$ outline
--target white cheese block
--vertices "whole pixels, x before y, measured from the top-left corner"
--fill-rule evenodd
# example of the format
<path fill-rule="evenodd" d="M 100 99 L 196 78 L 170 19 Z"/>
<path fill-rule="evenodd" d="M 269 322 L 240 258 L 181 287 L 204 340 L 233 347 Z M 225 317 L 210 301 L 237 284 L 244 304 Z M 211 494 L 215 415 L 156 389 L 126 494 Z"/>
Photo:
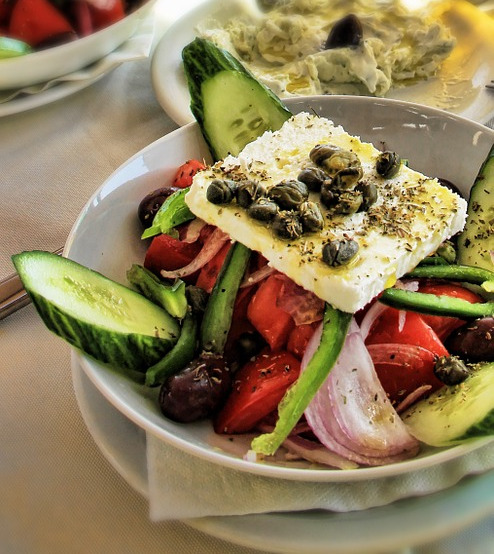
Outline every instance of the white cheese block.
<path fill-rule="evenodd" d="M 279 131 L 266 133 L 255 141 L 247 145 L 237 158 L 230 156 L 196 175 L 185 200 L 192 212 L 201 219 L 220 228 L 235 240 L 264 255 L 272 266 L 335 307 L 346 312 L 354 312 L 362 308 L 384 289 L 395 284 L 396 280 L 416 266 L 420 260 L 435 251 L 442 242 L 463 228 L 466 215 L 466 201 L 434 180 L 403 165 L 395 178 L 385 179 L 377 174 L 375 167 L 377 158 L 380 153 L 374 146 L 346 133 L 342 127 L 335 125 L 329 120 L 305 112 L 292 117 Z M 309 158 L 310 151 L 315 145 L 329 143 L 355 152 L 361 161 L 363 172 L 362 180 L 375 183 L 378 191 L 378 199 L 368 210 L 349 215 L 340 215 L 321 206 L 325 221 L 324 228 L 318 233 L 305 234 L 294 240 L 285 240 L 277 237 L 269 225 L 252 219 L 235 201 L 229 204 L 217 205 L 208 201 L 206 195 L 207 188 L 213 180 L 219 178 L 256 180 L 268 189 L 285 179 L 296 179 L 302 168 L 313 165 Z M 348 264 L 337 267 L 328 266 L 322 259 L 322 248 L 329 240 L 351 238 L 359 243 L 358 255 Z M 318 193 L 311 193 L 311 199 L 317 201 Z"/>

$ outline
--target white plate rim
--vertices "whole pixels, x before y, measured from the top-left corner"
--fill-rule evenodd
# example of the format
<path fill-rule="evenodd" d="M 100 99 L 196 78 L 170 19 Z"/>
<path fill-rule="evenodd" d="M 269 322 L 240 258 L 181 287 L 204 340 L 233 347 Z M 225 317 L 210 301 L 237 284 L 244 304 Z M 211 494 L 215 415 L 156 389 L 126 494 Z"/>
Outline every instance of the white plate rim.
<path fill-rule="evenodd" d="M 151 78 L 154 91 L 159 103 L 167 114 L 180 126 L 195 120 L 188 105 L 189 94 L 185 78 L 181 66 L 181 49 L 195 37 L 194 28 L 197 23 L 215 12 L 230 10 L 235 2 L 249 5 L 250 0 L 207 0 L 182 16 L 165 32 L 156 47 L 151 60 Z M 485 123 L 494 117 L 494 99 L 491 100 L 491 93 L 484 87 L 479 93 L 476 102 L 479 107 L 476 113 L 470 114 L 469 118 L 480 123 Z M 406 89 L 397 89 L 398 91 L 396 99 L 404 101 L 415 101 L 414 97 L 407 96 Z M 487 110 L 480 111 L 480 105 L 487 103 L 492 107 Z M 390 92 L 386 98 L 392 99 L 394 93 Z M 462 116 L 461 111 L 456 114 Z M 491 69 L 494 73 L 494 65 Z M 493 72 L 490 78 L 494 78 Z"/>
<path fill-rule="evenodd" d="M 452 531 L 456 533 L 494 513 L 494 497 L 488 493 L 494 483 L 494 471 L 464 479 L 454 486 L 442 491 L 425 496 L 405 499 L 385 506 L 343 514 L 328 512 L 300 512 L 249 514 L 243 516 L 211 517 L 183 520 L 183 523 L 217 538 L 242 546 L 286 554 L 346 554 L 368 552 L 372 549 L 389 549 L 408 548 L 443 538 Z M 118 410 L 110 404 L 106 405 L 107 400 L 85 373 L 76 356 L 72 355 L 71 363 L 74 392 L 81 414 L 90 434 L 103 455 L 124 480 L 144 497 L 148 497 L 145 443 L 141 438 L 142 429 L 132 423 Z M 109 435 L 101 425 L 101 408 L 113 431 L 122 426 L 122 433 L 131 438 L 121 450 L 113 435 Z M 350 532 L 368 519 L 371 523 L 372 535 Z M 398 525 L 403 517 L 416 517 L 420 514 L 420 525 Z M 445 511 L 452 508 L 455 513 L 445 518 Z M 307 533 L 303 532 L 305 522 L 310 524 Z M 474 502 L 464 500 L 470 495 L 474 497 Z"/>

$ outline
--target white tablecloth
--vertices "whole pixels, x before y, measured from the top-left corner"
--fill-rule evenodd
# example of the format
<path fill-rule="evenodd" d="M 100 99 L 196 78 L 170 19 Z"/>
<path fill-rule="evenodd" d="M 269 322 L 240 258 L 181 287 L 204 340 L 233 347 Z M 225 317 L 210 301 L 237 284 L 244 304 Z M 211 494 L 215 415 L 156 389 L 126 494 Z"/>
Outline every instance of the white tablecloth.
<path fill-rule="evenodd" d="M 150 521 L 147 501 L 131 488 L 109 463 L 95 444 L 81 417 L 72 386 L 69 347 L 45 329 L 30 305 L 0 322 L 0 552 L 8 554 L 68 554 L 147 553 L 254 554 L 254 550 L 228 543 L 201 533 L 178 521 L 157 524 Z M 0 119 L 0 279 L 13 272 L 10 255 L 25 249 L 55 249 L 63 245 L 73 222 L 88 198 L 113 170 L 141 148 L 176 127 L 159 106 L 154 96 L 150 79 L 149 60 L 126 63 L 96 84 L 72 96 L 41 108 Z M 414 554 L 464 553 L 485 554 L 494 552 L 494 519 L 488 519 L 435 544 L 413 549 Z"/>

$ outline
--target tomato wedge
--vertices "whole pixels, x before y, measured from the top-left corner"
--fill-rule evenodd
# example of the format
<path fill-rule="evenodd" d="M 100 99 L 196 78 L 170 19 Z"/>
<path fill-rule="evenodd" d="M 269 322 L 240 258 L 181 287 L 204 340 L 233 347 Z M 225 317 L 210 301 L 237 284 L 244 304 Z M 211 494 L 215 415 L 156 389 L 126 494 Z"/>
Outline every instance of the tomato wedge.
<path fill-rule="evenodd" d="M 425 281 L 419 285 L 419 291 L 425 293 L 462 299 L 472 303 L 483 302 L 483 298 L 472 291 L 464 287 L 457 284 L 451 283 Z M 451 332 L 463 325 L 465 321 L 461 319 L 453 317 L 447 317 L 421 314 L 423 319 L 435 332 L 443 342 Z"/>
<path fill-rule="evenodd" d="M 422 385 L 431 385 L 430 392 L 439 389 L 443 384 L 433 373 L 436 355 L 423 347 L 409 344 L 374 344 L 367 347 L 373 361 L 376 372 L 383 387 L 392 403 L 397 404 Z"/>
<path fill-rule="evenodd" d="M 224 245 L 213 258 L 202 267 L 199 273 L 196 283 L 197 286 L 202 288 L 209 293 L 212 290 L 227 254 L 232 245 L 231 241 L 224 244 Z"/>
<path fill-rule="evenodd" d="M 300 362 L 291 353 L 284 351 L 261 353 L 255 360 L 246 364 L 236 373 L 234 378 L 233 389 L 224 406 L 218 415 L 214 423 L 216 433 L 241 433 L 250 431 L 266 416 L 275 410 L 287 389 L 298 377 L 300 370 Z"/>
<path fill-rule="evenodd" d="M 277 300 L 282 291 L 283 282 L 273 274 L 263 281 L 256 292 L 249 305 L 247 313 L 248 318 L 257 331 L 262 335 L 273 351 L 281 349 L 285 346 L 290 333 L 295 326 L 293 318 L 286 312 L 277 306 Z"/>
<path fill-rule="evenodd" d="M 158 275 L 162 269 L 167 270 L 174 270 L 183 267 L 191 262 L 197 255 L 202 247 L 201 243 L 198 241 L 191 243 L 185 242 L 165 234 L 161 234 L 154 237 L 146 253 L 144 262 L 144 266 Z"/>
<path fill-rule="evenodd" d="M 287 345 L 287 350 L 295 355 L 297 358 L 302 359 L 308 343 L 319 323 L 320 322 L 298 325 L 292 330 L 288 338 Z"/>
<path fill-rule="evenodd" d="M 173 180 L 173 186 L 181 188 L 185 188 L 191 185 L 193 177 L 198 171 L 205 169 L 206 166 L 201 162 L 194 159 L 192 159 L 187 161 L 179 167 L 177 171 Z"/>

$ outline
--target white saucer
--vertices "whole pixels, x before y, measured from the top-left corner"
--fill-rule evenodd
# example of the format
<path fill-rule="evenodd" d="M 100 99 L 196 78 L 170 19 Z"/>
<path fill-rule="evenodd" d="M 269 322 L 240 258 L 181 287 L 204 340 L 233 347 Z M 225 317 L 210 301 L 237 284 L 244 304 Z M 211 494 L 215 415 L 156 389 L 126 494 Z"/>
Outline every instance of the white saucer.
<path fill-rule="evenodd" d="M 211 535 L 236 544 L 261 550 L 287 554 L 352 554 L 413 547 L 454 534 L 494 512 L 494 471 L 485 474 L 464 479 L 456 486 L 436 494 L 403 500 L 383 507 L 347 513 L 336 513 L 320 511 L 280 513 L 224 517 L 210 517 L 184 521 L 190 526 Z M 127 482 L 146 498 L 148 493 L 146 461 L 146 432 L 134 424 L 109 403 L 96 388 L 77 362 L 77 358 L 72 354 L 72 370 L 75 393 L 84 420 L 96 443 L 106 458 Z"/>

